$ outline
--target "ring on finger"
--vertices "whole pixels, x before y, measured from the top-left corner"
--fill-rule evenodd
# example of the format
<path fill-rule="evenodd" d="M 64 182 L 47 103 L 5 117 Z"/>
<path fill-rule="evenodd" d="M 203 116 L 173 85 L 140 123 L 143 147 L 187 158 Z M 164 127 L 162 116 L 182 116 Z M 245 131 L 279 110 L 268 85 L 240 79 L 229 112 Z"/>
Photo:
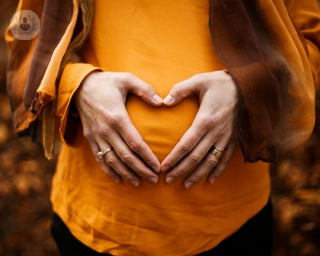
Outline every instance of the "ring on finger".
<path fill-rule="evenodd" d="M 104 155 L 111 151 L 112 149 L 112 147 L 110 147 L 104 151 L 99 151 L 98 154 L 99 159 L 103 159 Z"/>
<path fill-rule="evenodd" d="M 212 146 L 211 151 L 210 149 L 210 153 L 214 155 L 216 158 L 220 159 L 222 156 L 223 152 L 224 151 L 220 149 L 215 146 Z"/>

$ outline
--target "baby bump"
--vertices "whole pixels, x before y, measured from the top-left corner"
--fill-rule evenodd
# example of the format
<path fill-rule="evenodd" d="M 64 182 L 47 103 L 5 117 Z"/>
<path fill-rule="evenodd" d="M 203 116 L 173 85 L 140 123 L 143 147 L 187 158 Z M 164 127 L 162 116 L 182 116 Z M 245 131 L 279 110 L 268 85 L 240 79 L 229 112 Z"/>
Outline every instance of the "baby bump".
<path fill-rule="evenodd" d="M 178 142 L 183 135 L 191 125 L 195 117 L 199 107 L 199 104 L 196 96 L 192 96 L 185 99 L 177 105 L 173 107 L 165 107 L 167 106 L 155 107 L 151 106 L 146 103 L 140 98 L 134 95 L 130 95 L 127 100 L 126 107 L 133 124 L 141 135 L 143 139 L 148 145 L 161 162 L 165 158 Z"/>

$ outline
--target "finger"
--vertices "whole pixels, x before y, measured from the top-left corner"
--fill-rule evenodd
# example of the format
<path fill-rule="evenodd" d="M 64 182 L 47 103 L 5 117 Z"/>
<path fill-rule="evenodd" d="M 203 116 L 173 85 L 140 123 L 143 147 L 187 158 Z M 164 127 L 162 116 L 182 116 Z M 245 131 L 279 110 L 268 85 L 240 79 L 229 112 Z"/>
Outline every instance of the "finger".
<path fill-rule="evenodd" d="M 204 133 L 199 127 L 196 123 L 197 117 L 191 127 L 187 130 L 180 140 L 167 157 L 162 161 L 161 166 L 161 171 L 166 171 L 173 167 L 175 165 L 185 156 L 194 149 L 195 146 L 197 145 L 204 135 Z"/>
<path fill-rule="evenodd" d="M 198 167 L 185 179 L 184 184 L 184 185 L 187 189 L 191 187 L 198 182 L 211 171 L 212 171 L 219 162 L 220 160 L 217 156 L 212 153 L 212 148 L 211 148 L 204 159 Z M 226 147 L 227 141 L 227 140 L 224 141 L 215 143 L 215 147 L 221 150 L 222 150 Z"/>
<path fill-rule="evenodd" d="M 119 175 L 124 179 L 129 181 L 130 183 L 136 187 L 138 187 L 140 183 L 140 178 L 136 176 L 133 172 L 129 170 L 125 164 L 119 159 L 114 151 L 110 151 L 109 153 L 104 156 L 104 160 L 107 165 L 111 168 Z"/>
<path fill-rule="evenodd" d="M 117 169 L 118 167 L 114 161 L 118 162 L 119 158 L 121 161 L 121 168 L 123 174 L 123 169 L 122 165 L 125 164 L 124 166 L 128 166 L 130 169 L 126 168 L 130 173 L 134 172 L 140 176 L 146 179 L 155 184 L 158 182 L 158 176 L 144 164 L 142 160 L 137 157 L 123 140 L 118 133 L 114 132 L 114 133 L 110 132 L 108 139 L 107 139 L 112 146 L 115 152 L 114 152 L 117 157 L 106 157 L 108 164 L 120 174 L 120 173 Z M 111 151 L 108 155 L 113 155 Z M 115 167 L 111 166 L 115 164 Z M 123 175 L 120 176 L 124 178 Z"/>
<path fill-rule="evenodd" d="M 175 166 L 170 170 L 166 176 L 166 181 L 169 185 L 171 183 L 177 178 L 191 172 L 193 170 L 198 166 L 207 154 L 209 150 L 212 146 L 212 138 L 213 137 L 208 134 L 206 134 L 191 152 L 185 157 Z"/>
<path fill-rule="evenodd" d="M 215 179 L 221 175 L 227 166 L 230 160 L 238 145 L 238 143 L 237 138 L 236 138 L 229 143 L 224 152 L 222 156 L 222 157 L 217 165 L 212 171 L 208 177 L 208 181 L 212 184 L 215 180 Z"/>
<path fill-rule="evenodd" d="M 172 106 L 177 104 L 185 98 L 197 92 L 198 89 L 197 86 L 198 85 L 195 81 L 195 76 L 188 79 L 174 85 L 169 93 L 162 102 L 167 106 Z"/>
<path fill-rule="evenodd" d="M 99 146 L 94 142 L 90 140 L 90 141 L 88 140 L 90 146 L 94 156 L 97 162 L 105 174 L 117 183 L 120 183 L 121 181 L 121 177 L 105 163 L 104 159 L 99 158 L 98 153 L 100 150 Z"/>
<path fill-rule="evenodd" d="M 127 75 L 127 83 L 129 86 L 129 91 L 140 97 L 147 103 L 153 106 L 158 106 L 162 105 L 163 101 L 163 100 L 155 91 L 152 87 L 152 86 L 140 79 L 133 75 L 129 73 Z"/>
<path fill-rule="evenodd" d="M 136 129 L 131 122 L 129 117 L 126 112 L 123 119 L 122 117 L 118 122 L 114 122 L 113 125 L 115 129 L 119 133 L 130 149 L 141 157 L 147 165 L 151 167 L 155 172 L 159 172 L 160 170 L 160 163 L 156 156 L 154 154 L 149 147 L 143 140 L 140 134 Z M 113 138 L 109 136 L 107 137 L 109 137 L 108 141 L 109 141 Z"/>

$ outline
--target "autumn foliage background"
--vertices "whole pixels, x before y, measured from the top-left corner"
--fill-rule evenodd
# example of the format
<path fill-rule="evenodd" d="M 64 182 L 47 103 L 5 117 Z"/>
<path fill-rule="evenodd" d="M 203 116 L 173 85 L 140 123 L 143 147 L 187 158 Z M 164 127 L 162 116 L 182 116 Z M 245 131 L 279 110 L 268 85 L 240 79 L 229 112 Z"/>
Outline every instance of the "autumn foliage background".
<path fill-rule="evenodd" d="M 17 5 L 18 0 L 0 0 L 0 7 L 0 149 L 0 256 L 58 256 L 57 250 L 49 232 L 50 222 L 52 214 L 51 205 L 49 200 L 51 180 L 54 171 L 55 163 L 47 161 L 44 157 L 41 146 L 33 144 L 26 138 L 18 138 L 13 132 L 10 107 L 6 95 L 5 71 L 7 58 L 3 34 Z M 273 184 L 272 193 L 272 199 L 274 206 L 274 256 L 320 256 L 320 124 L 320 107 L 318 94 L 317 101 L 317 123 L 313 135 L 305 147 L 289 159 L 285 160 L 278 165 L 270 167 Z"/>

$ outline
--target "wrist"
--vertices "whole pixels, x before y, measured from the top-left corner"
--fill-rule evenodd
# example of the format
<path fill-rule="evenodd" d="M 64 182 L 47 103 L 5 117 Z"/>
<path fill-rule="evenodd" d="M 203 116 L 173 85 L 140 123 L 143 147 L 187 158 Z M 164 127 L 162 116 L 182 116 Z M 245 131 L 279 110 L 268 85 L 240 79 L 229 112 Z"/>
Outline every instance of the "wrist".
<path fill-rule="evenodd" d="M 78 111 L 81 99 L 83 95 L 85 95 L 84 91 L 87 86 L 87 85 L 91 83 L 90 81 L 98 74 L 102 72 L 103 71 L 98 70 L 94 70 L 87 74 L 79 85 L 76 91 L 75 91 L 71 100 L 70 109 L 70 113 L 74 116 L 79 116 Z"/>

